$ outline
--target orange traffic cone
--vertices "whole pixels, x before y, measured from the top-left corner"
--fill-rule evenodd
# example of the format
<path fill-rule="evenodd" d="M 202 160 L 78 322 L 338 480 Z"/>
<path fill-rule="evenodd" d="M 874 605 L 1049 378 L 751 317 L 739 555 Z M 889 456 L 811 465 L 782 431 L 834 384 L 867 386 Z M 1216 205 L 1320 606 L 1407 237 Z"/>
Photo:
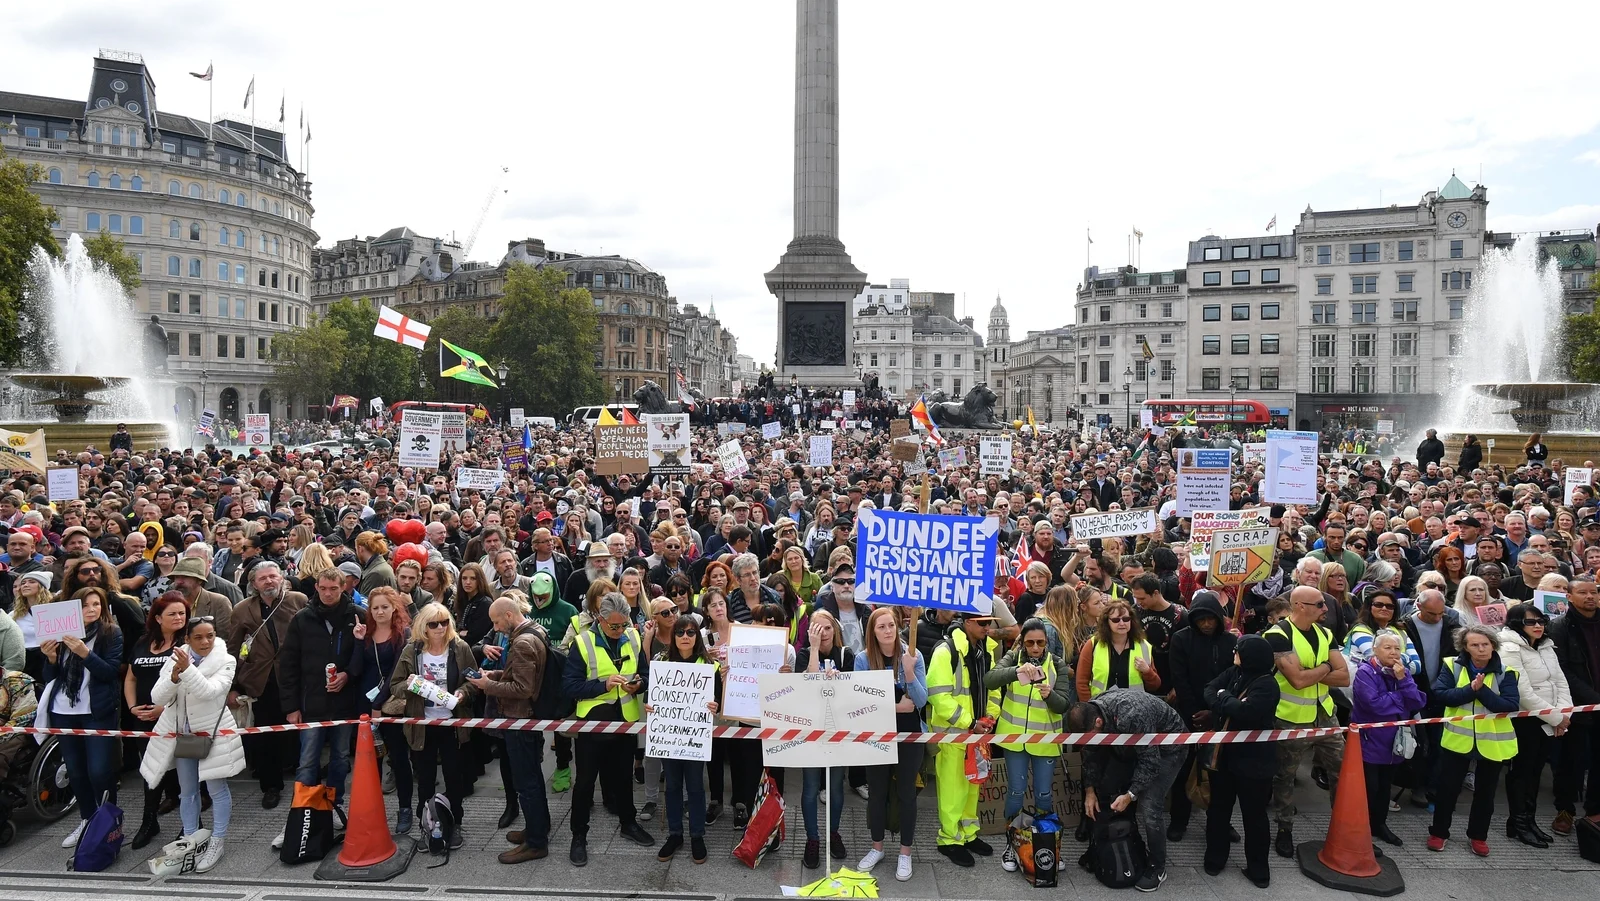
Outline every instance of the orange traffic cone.
<path fill-rule="evenodd" d="M 416 849 L 415 840 L 408 835 L 399 837 L 399 844 L 389 829 L 371 726 L 367 715 L 362 715 L 358 730 L 358 739 L 349 799 L 346 835 L 339 855 L 325 859 L 315 872 L 318 880 L 367 881 L 387 881 L 407 870 Z"/>
<path fill-rule="evenodd" d="M 1377 857 L 1372 841 L 1359 734 L 1353 727 L 1348 732 L 1326 840 L 1301 843 L 1296 851 L 1303 874 L 1328 887 L 1352 892 L 1387 897 L 1404 891 L 1404 881 L 1393 858 Z"/>

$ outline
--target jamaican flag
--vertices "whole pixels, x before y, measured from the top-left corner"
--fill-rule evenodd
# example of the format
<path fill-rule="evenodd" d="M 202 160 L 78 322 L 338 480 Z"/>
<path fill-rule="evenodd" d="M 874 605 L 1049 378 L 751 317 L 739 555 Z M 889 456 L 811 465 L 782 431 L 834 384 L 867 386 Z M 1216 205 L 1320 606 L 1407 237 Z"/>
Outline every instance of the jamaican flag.
<path fill-rule="evenodd" d="M 452 378 L 489 387 L 497 387 L 496 383 L 488 377 L 489 365 L 482 357 L 471 351 L 461 348 L 441 339 L 439 343 L 440 349 L 440 376 Z M 455 356 L 447 356 L 446 351 Z"/>
<path fill-rule="evenodd" d="M 1179 420 L 1176 424 L 1177 427 L 1193 427 L 1197 426 L 1197 421 L 1198 409 L 1192 409 Z"/>

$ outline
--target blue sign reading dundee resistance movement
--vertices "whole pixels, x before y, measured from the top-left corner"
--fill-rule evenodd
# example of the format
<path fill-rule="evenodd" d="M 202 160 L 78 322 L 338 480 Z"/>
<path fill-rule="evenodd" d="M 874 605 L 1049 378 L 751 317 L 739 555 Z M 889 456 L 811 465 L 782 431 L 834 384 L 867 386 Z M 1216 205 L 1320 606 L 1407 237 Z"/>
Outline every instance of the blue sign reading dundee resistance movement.
<path fill-rule="evenodd" d="M 865 509 L 857 516 L 856 600 L 866 603 L 932 607 L 985 615 L 992 611 L 998 523 L 993 518 L 921 514 Z"/>

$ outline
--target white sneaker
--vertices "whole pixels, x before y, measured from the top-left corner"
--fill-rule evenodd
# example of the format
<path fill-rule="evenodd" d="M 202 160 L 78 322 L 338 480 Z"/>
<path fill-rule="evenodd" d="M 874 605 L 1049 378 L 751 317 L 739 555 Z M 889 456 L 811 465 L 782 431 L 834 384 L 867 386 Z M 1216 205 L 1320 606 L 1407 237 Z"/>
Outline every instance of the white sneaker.
<path fill-rule="evenodd" d="M 862 872 L 869 872 L 879 863 L 884 859 L 884 851 L 876 849 L 870 849 L 859 862 L 857 869 Z"/>
<path fill-rule="evenodd" d="M 224 851 L 224 839 L 212 836 L 205 850 L 196 861 L 195 870 L 199 873 L 204 873 L 210 871 L 219 863 Z"/>
<path fill-rule="evenodd" d="M 383 773 L 381 785 L 383 794 L 393 794 L 396 789 L 394 772 L 392 768 L 385 768 Z"/>
<path fill-rule="evenodd" d="M 869 800 L 869 788 L 865 785 L 855 786 L 853 790 L 862 800 Z"/>
<path fill-rule="evenodd" d="M 1001 863 L 1002 869 L 1007 872 L 1016 872 L 1018 869 L 1018 863 L 1014 849 L 1008 844 L 1002 854 Z"/>
<path fill-rule="evenodd" d="M 912 877 L 912 859 L 910 855 L 904 854 L 899 854 L 898 859 L 895 877 L 898 881 L 904 882 L 909 881 Z"/>
<path fill-rule="evenodd" d="M 285 840 L 285 833 L 281 830 L 272 841 L 271 844 L 271 848 L 275 850 L 281 849 Z"/>
<path fill-rule="evenodd" d="M 76 847 L 86 826 L 87 821 L 80 819 L 77 826 L 61 841 L 61 847 L 70 849 Z"/>
<path fill-rule="evenodd" d="M 1475 791 L 1475 773 L 1470 772 L 1466 774 L 1463 786 L 1466 791 Z"/>

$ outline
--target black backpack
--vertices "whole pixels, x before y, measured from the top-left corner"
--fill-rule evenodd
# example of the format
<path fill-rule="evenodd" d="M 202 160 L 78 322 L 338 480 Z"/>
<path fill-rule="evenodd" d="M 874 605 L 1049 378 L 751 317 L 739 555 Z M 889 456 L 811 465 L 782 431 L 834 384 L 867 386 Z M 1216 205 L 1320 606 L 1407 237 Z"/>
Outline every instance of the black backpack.
<path fill-rule="evenodd" d="M 542 630 L 534 630 L 535 638 L 543 643 L 545 654 L 542 682 L 538 696 L 532 700 L 531 707 L 532 718 L 542 720 L 566 719 L 575 713 L 575 701 L 566 694 L 563 687 L 564 676 L 568 661 L 567 655 L 559 650 Z"/>
<path fill-rule="evenodd" d="M 1147 854 L 1137 821 L 1130 810 L 1120 814 L 1103 809 L 1095 822 L 1093 842 L 1090 851 L 1096 877 L 1107 887 L 1119 889 L 1133 887 L 1146 868 Z"/>
<path fill-rule="evenodd" d="M 443 855 L 444 860 L 429 866 L 430 869 L 442 866 L 449 861 L 450 847 L 457 825 L 449 800 L 443 793 L 437 793 L 423 804 L 421 823 L 422 838 L 433 855 Z"/>

